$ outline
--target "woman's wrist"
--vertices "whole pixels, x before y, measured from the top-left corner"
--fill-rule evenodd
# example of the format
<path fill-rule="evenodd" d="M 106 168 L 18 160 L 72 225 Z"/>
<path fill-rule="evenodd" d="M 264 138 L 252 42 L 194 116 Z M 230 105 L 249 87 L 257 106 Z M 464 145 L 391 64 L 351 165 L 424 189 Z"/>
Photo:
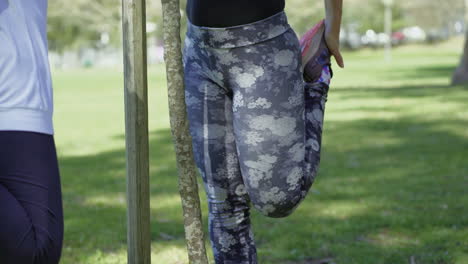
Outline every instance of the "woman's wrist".
<path fill-rule="evenodd" d="M 325 14 L 326 12 L 325 20 L 325 24 L 327 32 L 327 33 L 332 34 L 335 36 L 339 36 L 341 24 L 342 12 L 342 0 L 324 0 L 325 2 Z"/>
<path fill-rule="evenodd" d="M 326 18 L 328 19 L 325 19 L 325 24 L 326 32 L 335 36 L 339 36 L 340 34 L 341 22 L 336 20 L 330 19 Z"/>

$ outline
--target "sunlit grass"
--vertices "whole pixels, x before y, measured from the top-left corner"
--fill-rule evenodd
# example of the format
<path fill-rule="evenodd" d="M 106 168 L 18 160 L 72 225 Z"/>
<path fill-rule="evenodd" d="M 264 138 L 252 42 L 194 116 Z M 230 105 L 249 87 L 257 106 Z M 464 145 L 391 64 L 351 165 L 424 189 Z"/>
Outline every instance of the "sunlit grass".
<path fill-rule="evenodd" d="M 394 50 L 392 63 L 384 63 L 382 50 L 367 49 L 354 53 L 345 53 L 346 70 L 334 67 L 335 73 L 326 108 L 321 165 L 317 179 L 307 198 L 289 218 L 268 219 L 252 208 L 252 220 L 260 264 L 307 263 L 314 259 L 331 258 L 338 264 L 410 263 L 411 258 L 419 264 L 468 263 L 468 213 L 466 209 L 468 181 L 468 87 L 448 87 L 451 74 L 458 62 L 462 44 L 461 38 L 436 46 L 406 46 Z M 126 218 L 123 90 L 121 69 L 86 69 L 88 70 L 54 70 L 56 140 L 60 158 L 65 216 L 65 235 L 62 264 L 103 264 L 126 263 Z M 151 175 L 152 264 L 188 264 L 184 235 L 181 205 L 177 187 L 177 173 L 168 116 L 164 65 L 156 65 L 149 70 L 149 108 Z M 207 203 L 200 178 L 199 187 L 206 232 Z M 208 239 L 206 244 L 211 261 L 212 253 Z"/>

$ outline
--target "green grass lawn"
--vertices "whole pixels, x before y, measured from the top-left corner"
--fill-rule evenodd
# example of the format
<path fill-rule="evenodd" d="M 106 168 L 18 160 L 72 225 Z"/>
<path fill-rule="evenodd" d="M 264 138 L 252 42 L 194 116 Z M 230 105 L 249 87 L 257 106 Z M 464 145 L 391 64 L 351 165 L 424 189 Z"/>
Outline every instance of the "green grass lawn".
<path fill-rule="evenodd" d="M 375 264 L 422 263 L 468 263 L 468 87 L 448 87 L 451 74 L 459 60 L 463 40 L 459 39 L 436 46 L 411 46 L 395 49 L 392 63 L 383 63 L 383 51 L 367 50 L 345 54 L 346 70 L 335 69 L 335 73 L 326 108 L 323 141 L 323 153 L 319 175 L 308 197 L 290 217 L 277 219 L 265 217 L 252 208 L 252 219 L 260 264 L 311 263 L 318 259 L 331 258 L 338 264 Z M 60 158 L 65 216 L 65 235 L 62 264 L 88 263 L 93 264 L 126 263 L 126 221 L 124 127 L 122 73 L 120 69 L 92 69 L 82 70 L 54 71 L 56 140 Z M 152 263 L 165 264 L 188 263 L 185 245 L 181 205 L 178 195 L 175 158 L 169 126 L 164 65 L 149 69 L 151 192 Z M 206 232 L 207 203 L 203 188 L 199 188 Z M 207 250 L 212 261 L 211 247 L 207 239 Z"/>

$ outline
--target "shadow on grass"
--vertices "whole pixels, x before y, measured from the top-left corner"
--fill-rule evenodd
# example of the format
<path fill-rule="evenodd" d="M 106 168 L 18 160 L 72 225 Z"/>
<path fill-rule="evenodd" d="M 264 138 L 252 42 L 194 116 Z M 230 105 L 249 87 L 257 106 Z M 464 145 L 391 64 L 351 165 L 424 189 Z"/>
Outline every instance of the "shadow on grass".
<path fill-rule="evenodd" d="M 468 254 L 466 226 L 468 222 L 466 189 L 468 185 L 468 139 L 452 132 L 447 127 L 462 131 L 466 128 L 466 122 L 454 119 L 435 121 L 425 121 L 409 118 L 396 120 L 361 119 L 350 121 L 325 121 L 323 153 L 319 175 L 308 197 L 290 217 L 278 219 L 265 218 L 252 208 L 252 218 L 259 256 L 259 263 L 315 263 L 318 258 L 331 258 L 338 263 L 407 263 L 412 256 L 419 263 L 453 263 L 457 255 Z M 110 254 L 119 250 L 126 245 L 125 164 L 124 148 L 85 157 L 60 157 L 65 215 L 64 263 L 82 263 L 97 250 Z M 185 250 L 182 211 L 178 195 L 176 166 L 170 129 L 150 132 L 150 143 L 152 218 L 152 241 L 162 247 L 178 247 Z M 398 97 L 412 97 L 428 91 L 415 86 L 398 89 Z M 362 91 L 372 90 L 372 95 L 377 98 L 384 98 L 396 90 L 362 88 Z M 206 200 L 203 188 L 199 184 L 206 231 L 207 219 Z M 342 88 L 338 92 L 346 94 L 360 90 Z"/>
<path fill-rule="evenodd" d="M 417 79 L 440 78 L 450 78 L 453 74 L 455 70 L 456 66 L 451 64 L 447 65 L 441 64 L 443 65 L 436 65 L 417 67 L 413 69 L 400 70 L 392 69 L 390 73 L 391 76 L 398 75 L 398 79 L 409 79 L 413 80 Z"/>

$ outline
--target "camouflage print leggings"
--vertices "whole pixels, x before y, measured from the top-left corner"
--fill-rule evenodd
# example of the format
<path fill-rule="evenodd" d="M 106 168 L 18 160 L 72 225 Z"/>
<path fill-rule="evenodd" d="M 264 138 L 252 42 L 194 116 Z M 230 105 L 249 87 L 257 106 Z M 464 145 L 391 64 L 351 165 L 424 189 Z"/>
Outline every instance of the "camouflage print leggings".
<path fill-rule="evenodd" d="M 183 53 L 185 76 L 185 96 L 196 164 L 202 177 L 209 205 L 209 231 L 216 264 L 244 264 L 257 263 L 257 254 L 249 217 L 250 203 L 266 217 L 284 217 L 292 213 L 306 196 L 316 176 L 320 158 L 322 125 L 329 78 L 322 82 L 312 83 L 305 82 L 302 76 L 300 47 L 297 35 L 287 22 L 287 14 L 283 11 L 265 19 L 249 24 L 223 28 L 201 27 L 188 23 Z M 328 70 L 324 70 L 322 76 L 327 75 Z"/>

